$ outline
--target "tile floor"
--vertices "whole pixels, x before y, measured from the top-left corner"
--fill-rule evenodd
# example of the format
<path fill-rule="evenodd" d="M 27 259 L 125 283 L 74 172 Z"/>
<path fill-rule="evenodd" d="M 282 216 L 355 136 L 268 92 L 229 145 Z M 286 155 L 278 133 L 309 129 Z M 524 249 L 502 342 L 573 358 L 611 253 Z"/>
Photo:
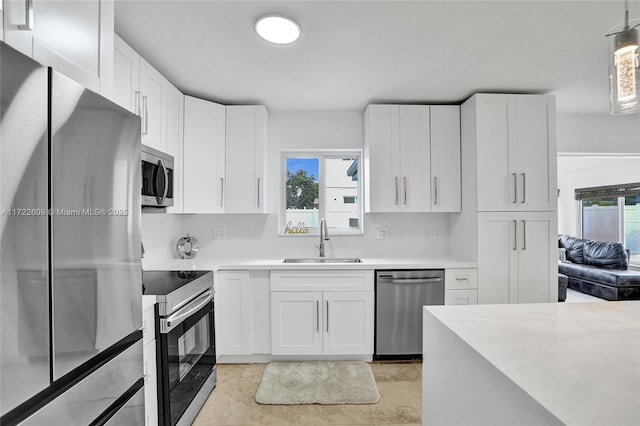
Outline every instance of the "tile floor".
<path fill-rule="evenodd" d="M 606 302 L 606 300 L 573 290 L 574 289 L 567 289 L 566 302 L 570 303 L 577 302 Z"/>
<path fill-rule="evenodd" d="M 405 363 L 375 362 L 370 363 L 381 397 L 377 404 L 367 405 L 291 405 L 287 406 L 263 405 L 255 403 L 255 395 L 266 364 L 218 364 L 218 383 L 194 422 L 193 426 L 226 425 L 294 425 L 298 426 L 317 425 L 419 425 L 421 421 L 421 385 L 422 363 Z"/>

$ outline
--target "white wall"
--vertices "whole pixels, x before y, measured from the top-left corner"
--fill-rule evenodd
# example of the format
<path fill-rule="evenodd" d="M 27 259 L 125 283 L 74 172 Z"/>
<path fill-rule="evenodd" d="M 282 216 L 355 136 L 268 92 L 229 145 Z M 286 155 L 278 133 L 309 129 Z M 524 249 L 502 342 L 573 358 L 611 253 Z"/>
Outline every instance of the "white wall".
<path fill-rule="evenodd" d="M 611 185 L 625 183 L 640 182 L 640 154 L 636 156 L 599 156 L 559 155 L 558 160 L 558 185 L 560 192 L 558 202 L 558 233 L 581 236 L 579 218 L 579 202 L 575 200 L 575 189 L 589 187 Z"/>
<path fill-rule="evenodd" d="M 147 252 L 146 259 L 176 258 L 175 243 L 187 231 L 200 240 L 200 250 L 198 257 L 213 259 L 244 258 L 248 259 L 317 256 L 317 237 L 307 236 L 277 236 L 280 178 L 280 151 L 295 149 L 362 149 L 364 117 L 362 110 L 342 111 L 270 112 L 269 181 L 268 193 L 270 213 L 266 215 L 232 214 L 218 215 L 143 215 L 143 239 Z M 449 216 L 443 213 L 416 213 L 412 214 L 364 214 L 364 236 L 333 236 L 326 243 L 326 256 L 395 257 L 415 257 L 443 254 L 448 250 Z M 376 240 L 376 226 L 388 227 L 388 240 Z M 226 238 L 213 240 L 213 227 L 225 227 Z M 432 238 L 432 227 L 441 227 L 441 238 Z"/>
<path fill-rule="evenodd" d="M 631 153 L 640 154 L 640 115 L 636 114 L 620 116 L 614 116 L 607 114 L 558 114 L 557 119 L 557 149 L 559 153 Z"/>
<path fill-rule="evenodd" d="M 576 188 L 608 185 L 640 181 L 640 115 L 636 114 L 631 115 L 615 116 L 608 114 L 558 114 L 557 119 L 558 179 L 558 187 L 560 191 L 558 202 L 558 232 L 573 235 L 580 235 L 579 212 L 579 204 L 574 198 L 574 192 Z"/>

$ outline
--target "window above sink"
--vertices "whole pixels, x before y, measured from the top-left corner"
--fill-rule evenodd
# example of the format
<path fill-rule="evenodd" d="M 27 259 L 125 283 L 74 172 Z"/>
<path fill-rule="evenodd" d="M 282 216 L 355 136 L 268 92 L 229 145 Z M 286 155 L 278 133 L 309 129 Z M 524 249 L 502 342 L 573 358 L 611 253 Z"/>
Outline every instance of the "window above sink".
<path fill-rule="evenodd" d="M 363 213 L 361 174 L 361 150 L 305 150 L 303 151 L 286 151 L 281 153 L 281 198 L 279 212 L 279 234 L 286 236 L 318 236 L 320 220 L 323 216 L 327 222 L 329 235 L 363 235 L 362 223 Z"/>

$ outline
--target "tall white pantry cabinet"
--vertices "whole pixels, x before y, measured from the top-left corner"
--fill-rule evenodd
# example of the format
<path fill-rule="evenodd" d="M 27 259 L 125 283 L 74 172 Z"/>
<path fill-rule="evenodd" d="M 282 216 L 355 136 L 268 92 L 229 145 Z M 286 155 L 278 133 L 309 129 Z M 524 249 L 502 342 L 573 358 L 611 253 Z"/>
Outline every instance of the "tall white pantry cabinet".
<path fill-rule="evenodd" d="M 463 211 L 453 222 L 451 237 L 463 256 L 478 260 L 478 303 L 521 303 L 557 301 L 557 191 L 555 109 L 555 97 L 543 95 L 475 94 L 461 106 L 462 182 Z"/>

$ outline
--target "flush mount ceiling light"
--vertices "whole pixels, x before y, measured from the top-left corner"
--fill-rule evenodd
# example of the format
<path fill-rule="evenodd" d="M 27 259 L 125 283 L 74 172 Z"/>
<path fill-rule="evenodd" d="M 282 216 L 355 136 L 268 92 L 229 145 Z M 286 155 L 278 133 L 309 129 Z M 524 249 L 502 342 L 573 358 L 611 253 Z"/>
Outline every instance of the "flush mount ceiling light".
<path fill-rule="evenodd" d="M 640 26 L 640 22 L 631 28 L 628 17 L 628 1 L 625 0 L 625 11 L 624 24 L 622 30 L 617 32 L 610 32 L 607 36 L 609 40 L 609 73 L 610 95 L 610 112 L 614 115 L 635 113 L 640 111 L 640 64 L 638 44 L 638 32 L 635 28 Z M 613 29 L 620 28 L 616 25 Z"/>
<path fill-rule="evenodd" d="M 301 28 L 296 22 L 289 18 L 279 15 L 267 15 L 258 19 L 255 24 L 255 31 L 261 38 L 271 43 L 278 44 L 289 44 L 295 42 L 300 36 L 301 32 Z"/>

